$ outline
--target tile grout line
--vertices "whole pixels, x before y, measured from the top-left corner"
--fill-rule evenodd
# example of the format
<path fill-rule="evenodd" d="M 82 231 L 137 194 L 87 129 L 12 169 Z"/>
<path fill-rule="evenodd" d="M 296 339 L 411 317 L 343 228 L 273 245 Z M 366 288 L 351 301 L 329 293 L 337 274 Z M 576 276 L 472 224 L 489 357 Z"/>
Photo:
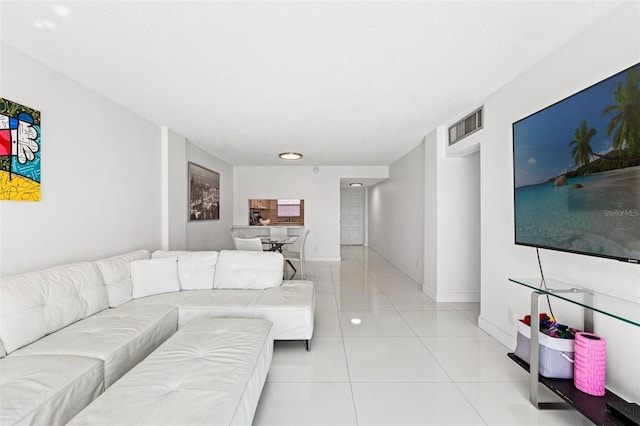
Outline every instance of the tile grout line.
<path fill-rule="evenodd" d="M 336 309 L 337 314 L 338 318 L 338 324 L 340 332 L 340 337 L 342 342 L 343 348 L 343 353 L 347 372 L 347 376 L 349 380 L 349 386 L 351 394 L 352 400 L 352 405 L 356 423 L 356 425 L 359 425 L 357 407 L 356 407 L 354 391 L 353 390 L 353 385 L 350 372 L 349 364 L 346 352 L 346 345 L 344 340 L 344 336 L 339 309 Z M 338 308 L 336 292 L 335 291 L 335 281 L 333 275 L 333 270 L 331 270 L 332 283 L 334 290 L 334 299 L 336 302 L 336 308 Z"/>

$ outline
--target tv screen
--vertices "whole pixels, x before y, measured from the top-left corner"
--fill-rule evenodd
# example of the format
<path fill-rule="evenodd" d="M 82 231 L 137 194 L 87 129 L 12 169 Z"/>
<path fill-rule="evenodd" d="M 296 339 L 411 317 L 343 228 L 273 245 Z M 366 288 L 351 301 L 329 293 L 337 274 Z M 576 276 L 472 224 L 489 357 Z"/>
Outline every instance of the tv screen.
<path fill-rule="evenodd" d="M 544 109 L 513 123 L 514 198 L 515 244 L 616 259 L 636 263 L 640 262 L 640 68 L 639 63 Z"/>

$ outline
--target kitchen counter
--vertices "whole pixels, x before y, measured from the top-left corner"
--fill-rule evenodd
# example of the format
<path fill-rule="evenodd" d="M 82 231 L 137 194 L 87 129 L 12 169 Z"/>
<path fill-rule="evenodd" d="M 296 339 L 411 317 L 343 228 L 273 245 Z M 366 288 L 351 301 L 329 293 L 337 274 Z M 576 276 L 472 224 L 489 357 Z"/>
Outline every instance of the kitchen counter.
<path fill-rule="evenodd" d="M 264 226 L 262 225 L 232 225 L 231 229 L 247 229 L 264 228 L 268 228 L 271 226 L 283 226 L 289 228 L 297 229 L 301 229 L 305 227 L 302 225 L 292 225 L 288 223 L 276 223 L 276 224 Z"/>
<path fill-rule="evenodd" d="M 260 237 L 269 235 L 271 226 L 267 226 L 257 225 L 253 226 L 247 225 L 233 225 L 231 228 L 232 232 L 233 230 L 240 231 L 242 235 L 246 238 L 252 238 L 260 236 Z M 302 234 L 306 228 L 303 226 L 277 225 L 279 226 L 283 226 L 287 228 L 287 234 L 290 236 L 298 236 Z"/>

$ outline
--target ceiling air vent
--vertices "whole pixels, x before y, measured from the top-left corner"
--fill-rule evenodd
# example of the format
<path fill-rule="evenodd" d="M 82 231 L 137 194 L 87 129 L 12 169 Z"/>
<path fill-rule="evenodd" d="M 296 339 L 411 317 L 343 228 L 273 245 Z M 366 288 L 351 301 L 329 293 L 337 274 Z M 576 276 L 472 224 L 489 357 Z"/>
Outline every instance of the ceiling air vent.
<path fill-rule="evenodd" d="M 449 128 L 449 145 L 452 145 L 469 135 L 474 133 L 479 130 L 482 129 L 483 107 L 481 107 Z"/>

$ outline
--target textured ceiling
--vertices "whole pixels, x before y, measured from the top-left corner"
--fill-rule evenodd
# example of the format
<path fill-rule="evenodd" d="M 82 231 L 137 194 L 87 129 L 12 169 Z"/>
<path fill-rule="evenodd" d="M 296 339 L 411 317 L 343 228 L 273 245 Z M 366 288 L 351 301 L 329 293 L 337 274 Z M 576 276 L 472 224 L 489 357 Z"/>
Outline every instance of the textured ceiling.
<path fill-rule="evenodd" d="M 482 100 L 617 6 L 619 1 L 538 1 L 288 2 L 138 1 L 66 2 L 1 2 L 1 40 L 159 125 L 167 126 L 232 165 L 282 165 L 276 154 L 283 151 L 301 151 L 305 157 L 295 165 L 389 165 L 420 143 L 423 136 L 436 127 L 476 106 Z"/>

